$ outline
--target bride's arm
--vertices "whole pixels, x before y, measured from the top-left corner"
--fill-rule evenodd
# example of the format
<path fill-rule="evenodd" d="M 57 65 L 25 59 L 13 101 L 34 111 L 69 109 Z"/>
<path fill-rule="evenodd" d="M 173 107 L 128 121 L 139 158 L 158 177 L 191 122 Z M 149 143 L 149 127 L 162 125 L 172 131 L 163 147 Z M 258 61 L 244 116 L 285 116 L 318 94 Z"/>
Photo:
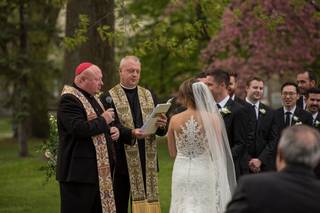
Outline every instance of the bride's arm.
<path fill-rule="evenodd" d="M 176 157 L 176 153 L 177 153 L 175 141 L 174 134 L 173 126 L 174 126 L 175 119 L 173 116 L 170 121 L 167 133 L 168 148 L 170 157 L 173 159 Z"/>

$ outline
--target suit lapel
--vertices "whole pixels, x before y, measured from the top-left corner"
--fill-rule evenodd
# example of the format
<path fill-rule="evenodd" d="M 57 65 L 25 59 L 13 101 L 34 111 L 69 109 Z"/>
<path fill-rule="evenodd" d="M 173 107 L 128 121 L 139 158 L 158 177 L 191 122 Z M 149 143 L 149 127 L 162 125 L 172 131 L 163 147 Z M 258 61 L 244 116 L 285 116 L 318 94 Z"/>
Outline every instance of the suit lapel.
<path fill-rule="evenodd" d="M 295 125 L 296 123 L 301 122 L 301 117 L 302 109 L 301 109 L 298 107 L 297 106 L 292 117 L 291 122 L 291 126 Z"/>
<path fill-rule="evenodd" d="M 260 129 L 262 124 L 263 124 L 266 116 L 267 111 L 265 106 L 260 102 L 258 112 L 257 128 L 258 129 Z"/>
<path fill-rule="evenodd" d="M 319 130 L 320 130 L 320 112 L 318 112 L 317 116 L 313 123 L 313 126 Z"/>
<path fill-rule="evenodd" d="M 276 119 L 280 119 L 279 124 L 280 124 L 280 128 L 281 130 L 285 128 L 285 122 L 284 118 L 285 120 L 284 113 L 284 108 L 282 107 L 278 109 L 278 111 L 279 117 Z"/>

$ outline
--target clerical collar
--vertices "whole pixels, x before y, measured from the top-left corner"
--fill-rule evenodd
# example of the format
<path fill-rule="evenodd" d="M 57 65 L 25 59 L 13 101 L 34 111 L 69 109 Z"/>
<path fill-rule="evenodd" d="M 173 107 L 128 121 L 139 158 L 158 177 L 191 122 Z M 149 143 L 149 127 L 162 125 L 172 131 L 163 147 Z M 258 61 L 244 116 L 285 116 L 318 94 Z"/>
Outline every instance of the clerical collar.
<path fill-rule="evenodd" d="M 284 107 L 283 106 L 284 113 L 288 112 L 292 112 L 290 113 L 294 114 L 296 108 L 296 104 L 291 110 L 288 110 Z"/>
<path fill-rule="evenodd" d="M 252 105 L 255 105 L 256 108 L 259 109 L 259 106 L 260 102 L 258 101 L 255 103 L 251 102 L 247 97 L 245 98 L 246 102 L 247 102 Z"/>
<path fill-rule="evenodd" d="M 138 87 L 136 86 L 132 87 L 132 88 L 124 86 L 124 85 L 120 83 L 120 86 L 125 89 L 130 90 L 136 89 Z"/>
<path fill-rule="evenodd" d="M 223 100 L 218 103 L 222 108 L 225 107 L 225 106 L 228 101 L 230 97 L 228 94 Z"/>

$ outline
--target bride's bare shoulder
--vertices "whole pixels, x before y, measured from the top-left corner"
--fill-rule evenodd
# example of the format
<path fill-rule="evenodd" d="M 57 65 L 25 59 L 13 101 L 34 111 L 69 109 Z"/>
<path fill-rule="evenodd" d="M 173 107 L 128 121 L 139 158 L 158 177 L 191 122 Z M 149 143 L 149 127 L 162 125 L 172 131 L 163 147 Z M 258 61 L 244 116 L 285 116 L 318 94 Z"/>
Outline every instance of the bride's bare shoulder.
<path fill-rule="evenodd" d="M 198 113 L 196 111 L 192 110 L 187 110 L 185 111 L 180 113 L 173 116 L 172 117 L 170 122 L 173 122 L 175 124 L 180 124 L 185 122 L 192 117 L 193 117 L 197 118 L 198 117 Z"/>

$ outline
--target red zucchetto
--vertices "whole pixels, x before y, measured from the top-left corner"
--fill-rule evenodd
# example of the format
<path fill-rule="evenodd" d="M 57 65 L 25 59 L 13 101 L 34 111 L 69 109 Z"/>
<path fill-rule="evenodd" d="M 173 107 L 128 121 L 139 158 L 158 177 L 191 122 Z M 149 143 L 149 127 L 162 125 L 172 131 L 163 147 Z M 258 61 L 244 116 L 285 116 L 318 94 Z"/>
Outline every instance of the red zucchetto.
<path fill-rule="evenodd" d="M 85 70 L 93 65 L 92 63 L 88 62 L 84 62 L 80 64 L 79 64 L 76 69 L 75 71 L 75 75 L 79 75 L 80 74 Z"/>

